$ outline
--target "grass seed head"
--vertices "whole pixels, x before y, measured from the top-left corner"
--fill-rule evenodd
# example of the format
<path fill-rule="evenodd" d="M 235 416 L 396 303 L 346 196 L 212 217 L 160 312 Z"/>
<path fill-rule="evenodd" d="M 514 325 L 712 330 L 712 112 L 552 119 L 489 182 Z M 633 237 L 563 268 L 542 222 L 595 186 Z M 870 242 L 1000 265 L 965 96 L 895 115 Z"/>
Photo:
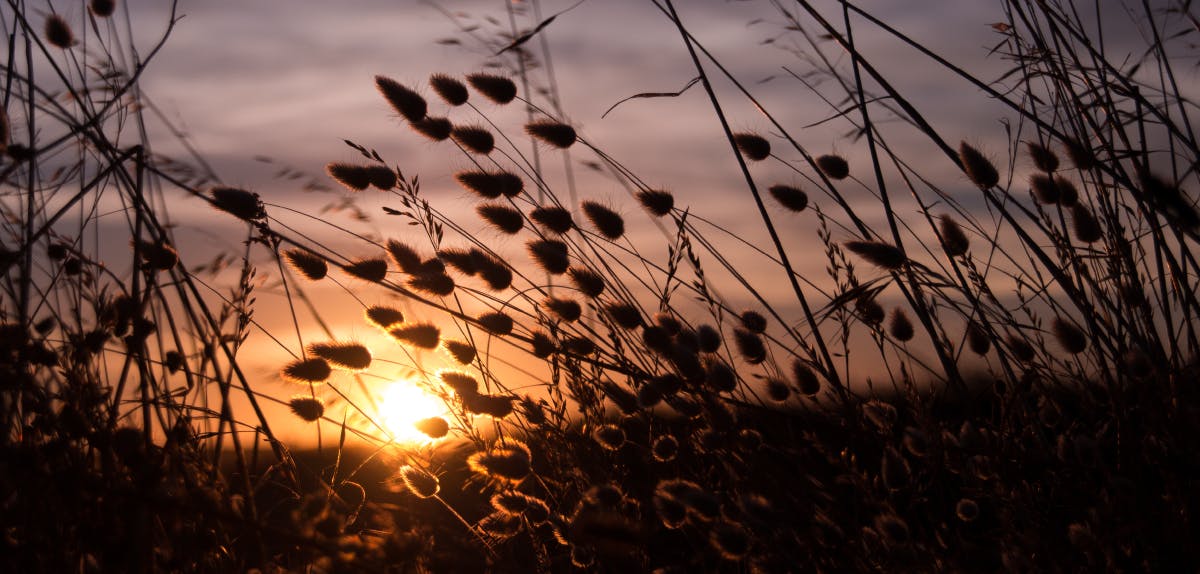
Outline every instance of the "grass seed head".
<path fill-rule="evenodd" d="M 1027 151 L 1036 168 L 1045 173 L 1053 173 L 1059 168 L 1059 160 L 1057 156 L 1053 151 L 1037 142 L 1027 142 Z"/>
<path fill-rule="evenodd" d="M 655 459 L 660 462 L 669 462 L 675 458 L 679 450 L 679 443 L 672 435 L 664 435 L 655 440 L 652 446 L 652 453 Z"/>
<path fill-rule="evenodd" d="M 476 414 L 486 415 L 498 420 L 506 417 L 514 412 L 514 399 L 510 397 L 498 395 L 478 394 L 461 396 L 465 410 L 471 413 Z"/>
<path fill-rule="evenodd" d="M 907 262 L 907 258 L 903 251 L 893 245 L 876 241 L 848 241 L 843 243 L 843 246 L 868 262 L 879 267 L 889 270 L 899 270 Z"/>
<path fill-rule="evenodd" d="M 556 206 L 540 206 L 531 211 L 529 215 L 530 219 L 537 223 L 542 227 L 554 233 L 561 235 L 567 233 L 574 225 L 570 211 L 564 208 Z"/>
<path fill-rule="evenodd" d="M 379 91 L 397 113 L 412 123 L 418 122 L 426 116 L 427 106 L 425 99 L 416 92 L 392 79 L 378 74 L 375 78 L 376 86 Z"/>
<path fill-rule="evenodd" d="M 638 200 L 645 209 L 654 216 L 661 217 L 669 214 L 672 210 L 674 206 L 674 198 L 671 193 L 663 190 L 643 190 L 638 192 L 636 196 Z"/>
<path fill-rule="evenodd" d="M 313 343 L 308 346 L 308 352 L 327 361 L 334 366 L 351 371 L 361 371 L 367 369 L 372 361 L 372 354 L 367 347 L 357 342 L 337 341 Z"/>
<path fill-rule="evenodd" d="M 575 143 L 577 136 L 575 129 L 569 125 L 552 120 L 539 120 L 526 124 L 525 130 L 528 135 L 540 141 L 560 149 L 566 149 Z"/>
<path fill-rule="evenodd" d="M 399 477 L 407 490 L 416 496 L 423 499 L 436 496 L 440 490 L 440 483 L 437 477 L 426 471 L 410 465 L 404 465 L 398 472 Z"/>
<path fill-rule="evenodd" d="M 706 381 L 708 386 L 720 392 L 731 392 L 737 388 L 738 381 L 735 371 L 724 361 L 717 359 L 712 359 L 706 362 Z"/>
<path fill-rule="evenodd" d="M 387 260 L 381 258 L 365 258 L 342 266 L 343 271 L 352 276 L 366 281 L 375 283 L 382 282 L 386 277 L 388 270 Z"/>
<path fill-rule="evenodd" d="M 914 326 L 904 310 L 898 307 L 892 310 L 888 327 L 889 334 L 898 341 L 905 342 L 909 341 L 915 336 Z"/>
<path fill-rule="evenodd" d="M 477 206 L 476 211 L 479 216 L 500 231 L 513 236 L 524 228 L 524 220 L 520 211 L 510 206 L 499 203 L 485 203 Z"/>
<path fill-rule="evenodd" d="M 444 340 L 443 346 L 446 350 L 459 364 L 468 365 L 472 363 L 477 356 L 477 352 L 474 346 L 464 341 L 456 340 Z"/>
<path fill-rule="evenodd" d="M 748 159 L 755 161 L 761 161 L 770 157 L 771 151 L 771 145 L 766 139 L 756 134 L 750 133 L 738 133 L 733 135 L 734 142 L 738 150 Z"/>
<path fill-rule="evenodd" d="M 767 348 L 762 338 L 758 335 L 742 328 L 735 328 L 734 335 L 736 345 L 740 354 L 745 361 L 751 364 L 759 364 L 766 360 L 767 354 Z"/>
<path fill-rule="evenodd" d="M 593 201 L 582 201 L 581 206 L 585 215 L 601 235 L 611 240 L 619 239 L 625 233 L 625 225 L 623 217 L 611 209 Z"/>
<path fill-rule="evenodd" d="M 168 270 L 176 266 L 179 262 L 179 256 L 176 250 L 169 244 L 165 242 L 137 241 L 136 245 L 145 268 L 153 270 L 164 271 Z"/>
<path fill-rule="evenodd" d="M 1052 330 L 1059 344 L 1064 350 L 1073 355 L 1081 353 L 1088 347 L 1088 338 L 1084 331 L 1077 326 L 1072 322 L 1056 316 L 1052 323 Z"/>
<path fill-rule="evenodd" d="M 636 306 L 626 303 L 617 302 L 606 305 L 604 309 L 607 316 L 618 326 L 624 329 L 630 330 L 638 327 L 642 325 L 643 321 L 641 313 Z"/>
<path fill-rule="evenodd" d="M 603 448 L 614 451 L 619 449 L 626 443 L 626 435 L 623 429 L 619 426 L 612 424 L 606 424 L 598 427 L 593 433 L 593 437 Z"/>
<path fill-rule="evenodd" d="M 529 448 L 523 443 L 511 438 L 503 438 L 496 442 L 489 451 L 473 453 L 468 459 L 468 466 L 475 472 L 503 482 L 518 483 L 524 480 L 532 471 L 531 465 L 532 461 Z"/>
<path fill-rule="evenodd" d="M 585 336 L 567 336 L 562 341 L 562 349 L 568 353 L 581 356 L 588 356 L 594 354 L 597 350 L 596 344 L 589 338 Z"/>
<path fill-rule="evenodd" d="M 353 191 L 361 191 L 366 189 L 372 184 L 372 176 L 368 167 L 359 165 L 339 162 L 332 162 L 326 165 L 326 171 L 334 180 Z"/>
<path fill-rule="evenodd" d="M 752 547 L 752 538 L 745 528 L 737 523 L 723 521 L 711 530 L 709 537 L 711 545 L 718 551 L 722 558 L 729 561 L 740 561 L 748 555 Z"/>
<path fill-rule="evenodd" d="M 386 329 L 393 325 L 404 322 L 404 315 L 400 310 L 390 307 L 376 305 L 367 308 L 365 312 L 368 321 L 380 328 Z"/>
<path fill-rule="evenodd" d="M 785 380 L 772 377 L 767 379 L 766 388 L 768 397 L 777 402 L 785 402 L 791 395 L 791 389 Z"/>
<path fill-rule="evenodd" d="M 440 337 L 440 329 L 436 326 L 430 323 L 411 323 L 390 327 L 387 333 L 399 341 L 406 343 L 418 348 L 431 350 L 437 348 Z"/>
<path fill-rule="evenodd" d="M 441 74 L 435 74 L 430 77 L 429 82 L 434 91 L 448 104 L 452 106 L 460 106 L 466 103 L 469 98 L 469 93 L 465 85 L 457 79 L 447 75 Z"/>
<path fill-rule="evenodd" d="M 1011 334 L 1006 337 L 1009 352 L 1019 361 L 1027 363 L 1031 361 L 1035 358 L 1035 350 L 1029 342 L 1023 338 L 1015 334 Z"/>
<path fill-rule="evenodd" d="M 527 248 L 534 261 L 547 273 L 554 275 L 560 275 L 566 272 L 570 263 L 567 244 L 561 241 L 550 239 L 542 239 L 540 240 L 532 240 L 527 243 Z"/>
<path fill-rule="evenodd" d="M 557 348 L 553 340 L 548 333 L 542 330 L 536 330 L 531 333 L 531 351 L 534 356 L 540 359 L 546 359 L 556 352 Z"/>
<path fill-rule="evenodd" d="M 987 354 L 991 346 L 991 339 L 986 330 L 975 321 L 971 321 L 967 323 L 966 332 L 966 337 L 969 348 L 975 353 L 982 356 Z"/>
<path fill-rule="evenodd" d="M 44 38 L 53 46 L 63 49 L 70 49 L 75 43 L 75 38 L 72 29 L 62 17 L 57 14 L 52 14 L 46 17 L 44 28 Z"/>
<path fill-rule="evenodd" d="M 444 248 L 437 251 L 437 258 L 442 261 L 445 265 L 467 276 L 474 276 L 478 271 L 477 264 L 481 259 L 482 251 L 477 255 L 473 249 L 453 248 Z"/>
<path fill-rule="evenodd" d="M 708 324 L 702 324 L 696 330 L 698 348 L 701 352 L 710 353 L 714 353 L 719 350 L 723 342 L 721 334 L 716 328 Z"/>
<path fill-rule="evenodd" d="M 768 191 L 780 205 L 789 210 L 795 212 L 800 212 L 806 209 L 809 201 L 806 193 L 797 187 L 786 185 L 774 185 L 769 188 Z"/>
<path fill-rule="evenodd" d="M 956 505 L 955 513 L 958 519 L 965 523 L 973 522 L 980 517 L 980 509 L 978 504 L 973 500 L 969 498 L 961 498 Z"/>
<path fill-rule="evenodd" d="M 450 120 L 444 117 L 427 116 L 418 121 L 409 123 L 413 130 L 425 137 L 435 142 L 447 140 L 452 134 L 454 127 Z"/>
<path fill-rule="evenodd" d="M 323 416 L 325 409 L 324 401 L 318 398 L 306 396 L 298 395 L 289 400 L 288 407 L 297 416 L 303 420 L 309 422 L 315 422 Z"/>
<path fill-rule="evenodd" d="M 287 380 L 299 383 L 322 383 L 329 379 L 332 373 L 332 369 L 326 360 L 318 357 L 294 360 L 284 367 L 281 374 Z"/>
<path fill-rule="evenodd" d="M 1079 193 L 1078 189 L 1072 181 L 1061 176 L 1055 176 L 1054 181 L 1059 192 L 1059 204 L 1065 207 L 1072 207 L 1078 204 L 1079 197 Z"/>
<path fill-rule="evenodd" d="M 874 327 L 880 325 L 886 317 L 886 313 L 883 307 L 874 297 L 862 296 L 856 300 L 855 309 L 863 322 Z"/>
<path fill-rule="evenodd" d="M 225 187 L 214 187 L 211 191 L 213 206 L 246 221 L 253 222 L 267 218 L 265 208 L 258 194 L 241 189 Z"/>
<path fill-rule="evenodd" d="M 310 280 L 315 281 L 323 279 L 327 274 L 328 270 L 328 266 L 325 260 L 304 249 L 295 248 L 284 251 L 283 255 L 291 267 L 298 273 Z"/>
<path fill-rule="evenodd" d="M 509 316 L 501 312 L 487 312 L 478 316 L 477 320 L 481 327 L 492 334 L 503 336 L 511 333 L 514 325 L 513 319 Z"/>
<path fill-rule="evenodd" d="M 1086 243 L 1093 243 L 1100 240 L 1103 236 L 1103 230 L 1099 222 L 1090 210 L 1085 205 L 1077 204 L 1071 208 L 1073 230 L 1076 238 L 1080 241 Z"/>
<path fill-rule="evenodd" d="M 746 310 L 741 313 L 740 320 L 742 327 L 754 333 L 760 334 L 766 331 L 768 324 L 766 317 L 756 311 L 750 310 Z"/>
<path fill-rule="evenodd" d="M 487 171 L 469 170 L 456 173 L 455 178 L 464 188 L 488 199 L 493 199 L 501 197 L 514 197 L 520 194 L 524 189 L 524 183 L 520 176 L 506 171 Z"/>
<path fill-rule="evenodd" d="M 1096 163 L 1096 158 L 1090 147 L 1083 145 L 1080 141 L 1073 138 L 1065 138 L 1062 143 L 1075 168 L 1085 171 L 1092 169 Z"/>
<path fill-rule="evenodd" d="M 567 322 L 573 322 L 579 319 L 582 314 L 582 308 L 578 302 L 572 299 L 549 296 L 543 302 L 543 306 L 549 311 L 560 319 Z"/>
<path fill-rule="evenodd" d="M 959 157 L 964 171 L 970 180 L 983 190 L 989 189 L 999 184 L 999 174 L 992 162 L 976 149 L 965 142 L 960 142 Z"/>
<path fill-rule="evenodd" d="M 839 155 L 822 155 L 814 159 L 818 168 L 829 178 L 833 180 L 842 180 L 849 176 L 849 169 L 847 161 Z"/>
<path fill-rule="evenodd" d="M 1032 192 L 1038 201 L 1044 204 L 1055 204 L 1059 202 L 1061 198 L 1061 192 L 1054 177 L 1039 173 L 1031 176 L 1029 181 Z"/>
<path fill-rule="evenodd" d="M 940 218 L 940 230 L 942 246 L 948 256 L 955 257 L 963 255 L 968 251 L 970 244 L 969 239 L 960 225 L 954 218 L 944 213 Z"/>
<path fill-rule="evenodd" d="M 412 247 L 405 243 L 393 239 L 388 241 L 386 245 L 386 249 L 390 257 L 400 270 L 406 273 L 414 273 L 419 270 L 422 262 L 422 258 L 418 252 Z"/>
<path fill-rule="evenodd" d="M 116 0 L 91 0 L 89 4 L 91 13 L 100 18 L 106 18 L 111 16 L 115 12 L 116 6 Z"/>
<path fill-rule="evenodd" d="M 514 82 L 507 77 L 484 73 L 474 73 L 466 77 L 469 84 L 478 92 L 495 103 L 503 105 L 511 102 L 517 96 L 517 88 Z"/>
<path fill-rule="evenodd" d="M 415 428 L 427 436 L 433 439 L 437 439 L 445 437 L 449 432 L 449 423 L 444 419 L 436 416 L 419 420 L 414 423 Z"/>
<path fill-rule="evenodd" d="M 433 296 L 446 297 L 450 296 L 455 290 L 455 282 L 450 276 L 443 272 L 439 273 L 422 273 L 413 275 L 407 282 L 408 286 L 417 291 L 425 293 Z"/>
<path fill-rule="evenodd" d="M 605 284 L 603 277 L 598 273 L 585 267 L 572 266 L 567 270 L 568 277 L 572 284 L 583 294 L 587 297 L 592 299 L 596 299 L 604 292 Z"/>
<path fill-rule="evenodd" d="M 487 155 L 491 153 L 495 146 L 495 139 L 491 132 L 480 126 L 454 126 L 451 131 L 451 136 L 454 141 L 471 152 L 482 155 Z"/>
<path fill-rule="evenodd" d="M 818 377 L 811 367 L 799 359 L 793 360 L 793 377 L 797 386 L 802 393 L 808 396 L 814 396 L 821 390 L 821 384 Z"/>
<path fill-rule="evenodd" d="M 439 372 L 439 378 L 459 396 L 466 396 L 478 394 L 479 390 L 479 383 L 474 377 L 468 374 L 457 371 L 446 370 Z"/>

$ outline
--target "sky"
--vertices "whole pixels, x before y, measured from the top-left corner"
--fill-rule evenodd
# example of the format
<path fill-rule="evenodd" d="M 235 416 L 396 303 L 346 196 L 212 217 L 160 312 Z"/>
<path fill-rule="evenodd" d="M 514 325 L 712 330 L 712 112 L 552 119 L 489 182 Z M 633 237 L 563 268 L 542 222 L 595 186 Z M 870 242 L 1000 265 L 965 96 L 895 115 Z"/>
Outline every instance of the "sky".
<path fill-rule="evenodd" d="M 471 34 L 492 40 L 509 28 L 502 0 L 428 2 L 376 0 L 316 1 L 181 0 L 178 5 L 179 22 L 142 79 L 140 88 L 213 168 L 222 183 L 258 191 L 265 200 L 312 214 L 344 193 L 323 175 L 325 163 L 359 159 L 344 138 L 374 149 L 409 176 L 420 175 L 424 196 L 445 212 L 471 219 L 473 203 L 451 178 L 469 163 L 443 145 L 422 140 L 398 119 L 374 89 L 374 75 L 385 75 L 424 92 L 438 115 L 450 112 L 426 86 L 429 74 L 461 75 L 487 69 L 495 48 L 481 45 Z M 756 246 L 768 241 L 710 104 L 700 85 L 675 98 L 630 100 L 602 118 L 608 108 L 635 93 L 677 91 L 697 74 L 673 24 L 646 0 L 588 0 L 580 3 L 546 0 L 540 6 L 543 18 L 559 14 L 528 46 L 544 65 L 532 73 L 537 85 L 547 85 L 541 41 L 547 42 L 564 116 L 586 138 L 629 167 L 650 185 L 673 190 L 678 203 Z M 813 66 L 793 50 L 795 36 L 769 1 L 692 0 L 676 2 L 685 25 L 814 154 L 837 153 L 848 158 L 853 176 L 872 182 L 865 144 L 845 137 L 851 125 L 836 116 L 836 108 L 789 73 L 804 76 Z M 949 141 L 968 140 L 1004 160 L 1006 112 L 973 87 L 930 64 L 896 40 L 860 23 L 855 37 L 862 54 L 917 103 Z M 1009 64 L 989 51 L 1001 38 L 990 24 L 1003 20 L 998 1 L 986 0 L 928 3 L 869 0 L 860 4 L 892 25 L 982 78 L 999 77 Z M 237 225 L 184 199 L 172 206 L 185 259 L 202 260 L 215 249 L 238 249 Z M 631 234 L 665 255 L 661 232 L 637 209 L 623 187 L 588 170 L 582 163 L 595 158 L 580 150 L 570 156 L 581 199 L 594 199 L 617 207 L 630 218 Z M 892 144 L 929 161 L 925 168 L 932 180 L 967 203 L 978 201 L 977 192 L 929 143 L 898 124 L 888 126 Z M 826 263 L 812 217 L 795 218 L 772 205 L 785 243 L 796 251 L 798 272 L 819 282 Z M 147 52 L 165 29 L 169 3 L 159 0 L 126 1 L 139 51 Z M 771 134 L 768 121 L 723 78 L 713 82 L 734 130 Z M 357 205 L 375 218 L 371 223 L 354 222 L 340 214 L 320 216 L 341 225 L 358 225 L 383 237 L 408 234 L 381 213 L 395 202 L 379 195 L 360 195 Z M 768 296 L 786 293 L 782 275 L 726 236 L 720 248 L 741 259 Z M 779 183 L 806 186 L 807 165 L 794 172 L 782 163 L 751 166 L 760 185 Z M 509 133 L 518 134 L 525 115 L 515 104 L 503 108 L 483 102 L 480 110 Z M 883 216 L 867 186 L 851 185 L 846 193 L 871 222 Z M 271 378 L 288 353 L 278 345 L 265 341 L 256 373 Z M 156 122 L 152 140 L 158 153 L 187 160 L 187 150 Z M 333 324 L 340 336 L 368 339 L 376 335 L 354 314 Z M 303 192 L 300 181 L 276 177 L 281 168 L 302 172 L 331 187 L 332 193 Z M 561 190 L 566 180 L 559 155 L 543 153 L 551 183 Z M 286 334 L 290 320 L 285 313 L 258 313 L 257 318 L 270 330 Z M 531 29 L 537 21 L 528 2 L 518 2 L 518 29 Z M 353 250 L 356 243 L 319 225 L 321 239 Z M 335 287 L 314 286 L 313 297 L 349 299 Z M 820 47 L 844 65 L 845 55 L 830 41 Z M 1137 33 L 1126 27 L 1112 39 L 1118 48 Z M 808 78 L 826 95 L 836 94 L 820 76 Z M 817 3 L 828 17 L 841 20 L 832 2 Z M 268 291 L 260 294 L 260 305 L 279 305 Z M 1119 20 L 1123 11 L 1113 7 L 1103 17 Z M 314 224 L 296 215 L 289 222 Z M 743 305 L 748 297 L 730 290 Z"/>

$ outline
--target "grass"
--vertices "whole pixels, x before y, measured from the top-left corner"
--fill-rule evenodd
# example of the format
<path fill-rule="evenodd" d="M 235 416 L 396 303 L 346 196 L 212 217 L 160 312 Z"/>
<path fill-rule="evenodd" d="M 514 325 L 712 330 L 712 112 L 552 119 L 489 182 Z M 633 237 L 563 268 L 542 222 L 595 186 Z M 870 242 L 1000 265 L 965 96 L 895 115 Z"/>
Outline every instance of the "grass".
<path fill-rule="evenodd" d="M 853 131 L 845 153 L 815 151 L 709 51 L 670 0 L 650 0 L 678 35 L 713 114 L 746 187 L 739 204 L 770 241 L 755 246 L 641 177 L 562 113 L 543 30 L 554 28 L 536 0 L 522 13 L 506 2 L 509 35 L 463 34 L 495 54 L 501 70 L 458 78 L 433 69 L 428 90 L 377 75 L 375 88 L 414 135 L 466 167 L 452 176 L 476 200 L 478 218 L 450 216 L 384 153 L 347 141 L 361 159 L 329 163 L 326 174 L 351 197 L 380 193 L 387 221 L 406 223 L 410 233 L 391 238 L 310 217 L 152 153 L 137 78 L 172 31 L 174 12 L 157 47 L 139 59 L 107 2 L 74 21 L 10 2 L 3 13 L 12 44 L 5 71 L 0 405 L 4 571 L 200 571 L 571 571 L 1191 571 L 1197 497 L 1197 237 L 1200 215 L 1188 190 L 1200 152 L 1189 118 L 1194 109 L 1178 60 L 1194 22 L 1185 4 L 1130 5 L 1148 34 L 1138 61 L 1107 45 L 1097 19 L 1073 3 L 1007 0 L 994 54 L 1012 66 L 1000 79 L 976 77 L 852 3 L 766 2 L 811 70 L 794 78 Z M 1007 142 L 944 133 L 855 46 L 868 33 L 908 46 L 1009 114 Z M 191 268 L 179 258 L 167 202 L 178 193 L 203 201 L 243 227 L 245 243 L 232 270 Z M 382 425 L 376 387 L 397 367 L 447 410 L 418 424 L 430 442 L 398 443 Z M 332 329 L 335 312 L 312 300 L 306 289 L 326 283 L 347 294 L 390 346 L 376 349 Z M 294 391 L 280 396 L 244 368 L 254 353 L 251 336 L 263 335 L 291 357 L 277 367 Z M 266 330 L 254 315 L 260 274 L 272 276 L 287 305 L 291 333 Z M 580 196 L 573 167 L 584 157 L 629 192 L 627 202 Z M 288 444 L 275 434 L 283 425 L 310 425 L 319 448 Z M 758 109 L 761 125 L 734 128 L 726 113 L 735 106 Z M 822 255 L 826 278 L 803 277 L 794 262 Z M 914 136 L 939 155 L 905 153 Z M 266 415 L 265 402 L 289 407 L 283 421 Z M 100 228 L 119 220 L 120 250 Z M 803 244 L 780 228 L 811 229 Z"/>

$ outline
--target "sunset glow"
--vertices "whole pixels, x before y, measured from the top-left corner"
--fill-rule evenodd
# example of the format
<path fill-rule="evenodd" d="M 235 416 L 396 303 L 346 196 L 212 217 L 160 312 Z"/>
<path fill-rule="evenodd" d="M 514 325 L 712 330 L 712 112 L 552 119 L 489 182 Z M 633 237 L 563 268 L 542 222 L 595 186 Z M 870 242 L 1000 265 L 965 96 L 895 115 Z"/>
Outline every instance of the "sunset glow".
<path fill-rule="evenodd" d="M 382 394 L 379 406 L 379 421 L 395 442 L 404 443 L 421 443 L 431 441 L 430 437 L 418 430 L 414 425 L 418 421 L 431 417 L 448 415 L 445 405 L 440 398 L 425 391 L 411 381 L 399 380 L 387 387 Z"/>

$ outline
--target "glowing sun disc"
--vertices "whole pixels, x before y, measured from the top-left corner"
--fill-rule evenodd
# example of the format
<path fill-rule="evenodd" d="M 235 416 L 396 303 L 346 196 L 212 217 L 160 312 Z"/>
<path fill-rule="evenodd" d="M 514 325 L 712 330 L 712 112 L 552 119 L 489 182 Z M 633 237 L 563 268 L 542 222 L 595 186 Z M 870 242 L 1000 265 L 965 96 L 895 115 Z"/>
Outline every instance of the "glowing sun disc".
<path fill-rule="evenodd" d="M 440 398 L 425 391 L 412 382 L 401 380 L 393 383 L 383 391 L 379 405 L 379 418 L 382 425 L 396 442 L 417 443 L 433 440 L 413 426 L 417 421 L 436 416 L 446 417 L 448 413 L 445 405 Z"/>

